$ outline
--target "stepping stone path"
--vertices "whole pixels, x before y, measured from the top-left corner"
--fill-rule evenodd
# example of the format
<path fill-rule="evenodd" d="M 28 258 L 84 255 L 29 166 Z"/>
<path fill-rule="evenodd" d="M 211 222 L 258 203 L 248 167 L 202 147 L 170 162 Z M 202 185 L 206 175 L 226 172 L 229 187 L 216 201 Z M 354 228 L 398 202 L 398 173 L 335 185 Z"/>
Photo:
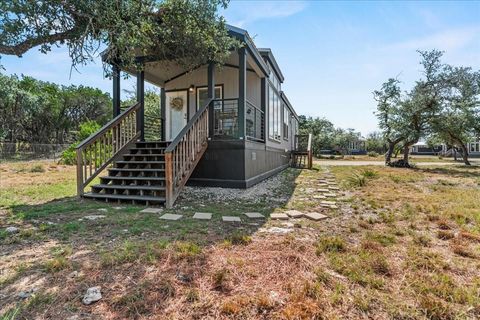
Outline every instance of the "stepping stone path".
<path fill-rule="evenodd" d="M 330 192 L 330 190 L 329 189 L 325 189 L 321 188 L 316 190 L 318 191 L 316 192 Z"/>
<path fill-rule="evenodd" d="M 310 219 L 316 221 L 322 220 L 328 218 L 327 216 L 320 213 L 314 212 L 309 212 L 311 213 L 307 213 L 305 216 Z"/>
<path fill-rule="evenodd" d="M 241 222 L 241 221 L 240 217 L 234 216 L 222 216 L 222 220 L 225 222 Z"/>
<path fill-rule="evenodd" d="M 328 198 L 324 195 L 314 195 L 313 198 L 316 199 L 325 199 Z"/>
<path fill-rule="evenodd" d="M 299 218 L 304 216 L 304 213 L 297 210 L 290 210 L 285 212 L 289 217 L 294 218 Z"/>
<path fill-rule="evenodd" d="M 334 193 L 324 193 L 324 196 L 329 197 L 335 197 L 338 196 Z"/>
<path fill-rule="evenodd" d="M 212 216 L 212 213 L 206 213 L 200 212 L 196 212 L 193 217 L 194 219 L 205 220 L 210 220 Z"/>
<path fill-rule="evenodd" d="M 256 219 L 263 218 L 261 219 L 265 218 L 265 216 L 257 212 L 247 212 L 243 214 L 245 215 L 249 218 Z"/>
<path fill-rule="evenodd" d="M 161 216 L 160 219 L 167 220 L 178 220 L 183 217 L 182 215 L 172 214 L 165 214 Z"/>
<path fill-rule="evenodd" d="M 321 204 L 324 205 L 334 205 L 337 203 L 334 201 L 321 201 Z"/>
<path fill-rule="evenodd" d="M 270 216 L 271 219 L 286 220 L 290 219 L 289 218 L 287 214 L 283 213 L 272 213 Z"/>
<path fill-rule="evenodd" d="M 339 191 L 341 189 L 339 187 L 335 186 L 329 186 L 328 188 L 331 190 Z"/>
<path fill-rule="evenodd" d="M 162 212 L 163 209 L 159 208 L 146 208 L 140 211 L 142 213 L 158 213 Z"/>

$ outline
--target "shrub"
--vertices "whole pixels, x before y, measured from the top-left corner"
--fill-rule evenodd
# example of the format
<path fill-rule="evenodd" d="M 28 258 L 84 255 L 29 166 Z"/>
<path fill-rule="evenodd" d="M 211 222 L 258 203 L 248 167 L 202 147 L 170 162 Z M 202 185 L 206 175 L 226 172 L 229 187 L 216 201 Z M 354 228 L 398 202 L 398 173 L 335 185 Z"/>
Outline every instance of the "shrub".
<path fill-rule="evenodd" d="M 75 149 L 79 143 L 87 138 L 91 135 L 98 131 L 101 127 L 97 122 L 93 121 L 87 121 L 79 125 L 78 141 L 72 144 L 65 150 L 62 153 L 60 162 L 67 165 L 76 165 L 76 151 Z"/>
<path fill-rule="evenodd" d="M 367 153 L 368 157 L 377 157 L 380 155 L 376 152 L 374 151 L 370 151 Z"/>

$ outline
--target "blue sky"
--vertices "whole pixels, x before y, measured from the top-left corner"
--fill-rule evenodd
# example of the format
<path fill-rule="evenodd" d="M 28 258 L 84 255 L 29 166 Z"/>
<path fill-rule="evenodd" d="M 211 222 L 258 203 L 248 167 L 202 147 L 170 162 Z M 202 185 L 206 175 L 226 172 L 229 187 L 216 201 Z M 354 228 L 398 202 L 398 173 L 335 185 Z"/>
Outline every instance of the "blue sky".
<path fill-rule="evenodd" d="M 227 10 L 222 13 L 230 24 L 247 29 L 259 47 L 271 47 L 285 77 L 284 90 L 299 114 L 326 117 L 336 125 L 345 128 L 354 128 L 365 134 L 376 129 L 375 102 L 372 98 L 372 91 L 378 88 L 387 78 L 398 76 L 407 90 L 420 75 L 417 50 L 436 49 L 445 50 L 444 61 L 455 65 L 471 66 L 480 70 L 480 1 L 404 2 L 396 1 L 386 2 L 372 1 L 368 2 L 352 1 L 339 2 L 275 1 L 232 1 Z M 111 81 L 102 77 L 102 66 L 99 60 L 79 69 L 80 73 L 73 70 L 70 77 L 70 60 L 65 49 L 59 48 L 46 55 L 41 54 L 34 49 L 21 58 L 3 56 L 1 62 L 9 73 L 25 74 L 44 80 L 64 84 L 81 84 L 98 87 L 111 93 Z M 132 87 L 133 80 L 123 88 Z"/>

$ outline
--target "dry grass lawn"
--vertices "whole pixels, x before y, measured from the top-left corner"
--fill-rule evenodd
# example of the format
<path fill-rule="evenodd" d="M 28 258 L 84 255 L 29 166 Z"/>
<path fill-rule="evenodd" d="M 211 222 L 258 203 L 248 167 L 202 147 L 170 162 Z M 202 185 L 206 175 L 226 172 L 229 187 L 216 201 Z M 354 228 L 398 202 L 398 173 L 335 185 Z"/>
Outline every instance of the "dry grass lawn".
<path fill-rule="evenodd" d="M 44 162 L 0 164 L 0 319 L 153 319 L 479 319 L 480 314 L 480 168 L 459 166 L 412 169 L 343 166 L 330 168 L 342 190 L 338 194 L 339 209 L 321 208 L 321 199 L 314 199 L 319 179 L 326 169 L 317 164 L 314 171 L 289 169 L 253 190 L 268 189 L 259 196 L 233 191 L 230 197 L 215 197 L 215 189 L 190 189 L 174 208 L 163 212 L 183 214 L 185 219 L 173 222 L 160 220 L 157 214 L 139 213 L 141 207 L 75 199 L 75 168 Z M 247 220 L 241 213 L 254 211 L 267 215 L 289 209 L 322 212 L 330 217 L 319 222 L 302 219 L 287 222 L 271 220 Z M 81 301 L 86 288 L 100 285 L 103 299 L 91 305 L 83 305 Z M 214 213 L 211 222 L 191 220 L 196 211 Z M 242 224 L 229 224 L 221 221 L 221 214 L 242 216 Z M 8 226 L 17 226 L 20 232 L 11 235 L 4 230 Z M 92 221 L 81 218 L 93 214 L 106 216 Z M 27 298 L 18 297 L 20 292 L 27 293 Z"/>

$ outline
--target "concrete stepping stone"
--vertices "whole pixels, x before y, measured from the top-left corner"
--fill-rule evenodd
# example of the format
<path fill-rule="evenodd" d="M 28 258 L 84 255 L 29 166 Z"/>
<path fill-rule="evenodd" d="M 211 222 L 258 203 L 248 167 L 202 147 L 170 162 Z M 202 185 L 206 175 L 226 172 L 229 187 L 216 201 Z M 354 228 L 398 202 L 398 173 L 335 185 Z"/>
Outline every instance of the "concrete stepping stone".
<path fill-rule="evenodd" d="M 270 216 L 271 219 L 286 220 L 290 219 L 289 218 L 287 214 L 283 213 L 272 213 Z"/>
<path fill-rule="evenodd" d="M 328 189 L 338 191 L 340 190 L 340 188 L 336 186 L 329 186 Z"/>
<path fill-rule="evenodd" d="M 324 195 L 314 195 L 313 198 L 316 199 L 325 199 L 328 198 Z"/>
<path fill-rule="evenodd" d="M 327 218 L 327 216 L 320 213 L 315 212 L 311 212 L 304 215 L 309 219 L 316 221 L 322 220 Z"/>
<path fill-rule="evenodd" d="M 334 205 L 337 203 L 334 201 L 321 201 L 321 204 L 324 205 Z"/>
<path fill-rule="evenodd" d="M 317 189 L 317 192 L 325 192 L 329 193 L 331 191 L 329 189 L 321 188 Z"/>
<path fill-rule="evenodd" d="M 299 218 L 304 216 L 304 213 L 297 210 L 289 210 L 285 212 L 289 217 L 294 218 Z"/>
<path fill-rule="evenodd" d="M 329 197 L 335 197 L 338 196 L 334 193 L 324 193 L 324 196 Z"/>
<path fill-rule="evenodd" d="M 256 219 L 261 218 L 265 218 L 265 216 L 257 212 L 247 212 L 243 214 L 245 215 L 249 218 Z"/>
<path fill-rule="evenodd" d="M 142 213 L 159 213 L 164 209 L 160 208 L 146 208 L 140 211 Z"/>
<path fill-rule="evenodd" d="M 212 213 L 196 212 L 193 217 L 194 219 L 205 220 L 210 220 L 212 217 Z"/>
<path fill-rule="evenodd" d="M 183 217 L 183 215 L 171 214 L 165 214 L 161 216 L 160 215 L 160 219 L 167 220 L 178 220 Z"/>
<path fill-rule="evenodd" d="M 241 221 L 240 217 L 234 216 L 222 216 L 222 220 L 225 222 L 241 222 Z"/>

